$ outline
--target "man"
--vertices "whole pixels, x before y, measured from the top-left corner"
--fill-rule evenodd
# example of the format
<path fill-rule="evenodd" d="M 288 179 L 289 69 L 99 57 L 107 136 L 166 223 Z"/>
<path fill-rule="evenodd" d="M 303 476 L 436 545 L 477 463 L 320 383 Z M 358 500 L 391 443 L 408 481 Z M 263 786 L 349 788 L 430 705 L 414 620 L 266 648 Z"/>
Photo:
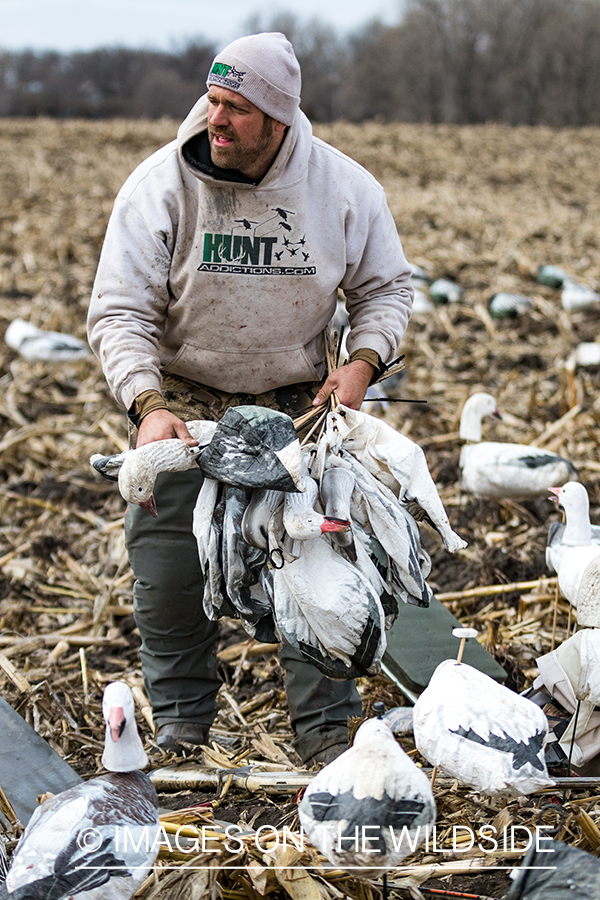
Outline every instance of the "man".
<path fill-rule="evenodd" d="M 138 427 L 137 445 L 176 436 L 194 445 L 183 419 L 220 417 L 227 406 L 253 402 L 289 412 L 324 401 L 334 390 L 341 403 L 357 409 L 375 372 L 395 355 L 412 310 L 411 274 L 381 187 L 361 166 L 312 136 L 311 125 L 299 109 L 301 73 L 291 44 L 277 33 L 242 37 L 217 55 L 207 79 L 208 88 L 179 129 L 177 139 L 142 162 L 120 191 L 109 223 L 89 311 L 88 336 L 114 394 Z M 160 516 L 154 520 L 137 506 L 126 513 L 126 543 L 136 579 L 134 594 L 135 617 L 142 639 L 141 656 L 145 682 L 159 729 L 156 743 L 167 749 L 205 742 L 216 711 L 218 681 L 214 651 L 217 626 L 202 613 L 202 583 L 190 519 L 202 477 L 198 471 L 158 476 L 155 493 Z M 347 746 L 347 717 L 362 714 L 354 682 L 330 682 L 288 646 L 281 651 L 295 748 L 304 762 L 330 761 Z M 336 308 L 338 287 L 345 293 L 351 326 L 347 346 L 351 361 L 325 379 L 325 331 Z"/>

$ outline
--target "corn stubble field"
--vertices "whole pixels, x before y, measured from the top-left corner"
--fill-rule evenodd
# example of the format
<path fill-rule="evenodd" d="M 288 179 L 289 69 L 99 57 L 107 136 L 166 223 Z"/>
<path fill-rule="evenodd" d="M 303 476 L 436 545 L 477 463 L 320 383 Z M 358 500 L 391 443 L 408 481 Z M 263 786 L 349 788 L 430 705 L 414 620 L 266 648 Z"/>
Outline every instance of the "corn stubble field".
<path fill-rule="evenodd" d="M 383 183 L 409 261 L 425 267 L 433 277 L 449 277 L 464 287 L 464 301 L 414 316 L 402 347 L 408 372 L 395 394 L 427 404 L 395 403 L 385 417 L 422 446 L 455 529 L 469 541 L 468 549 L 451 558 L 431 533 L 423 535 L 433 558 L 432 587 L 464 624 L 473 625 L 509 672 L 511 686 L 520 690 L 536 677 L 535 658 L 550 649 L 554 587 L 543 564 L 547 529 L 558 513 L 548 500 L 483 502 L 461 495 L 458 488 L 458 414 L 467 395 L 482 388 L 495 396 L 504 421 L 487 423 L 486 437 L 541 445 L 573 459 L 590 494 L 592 521 L 600 521 L 598 371 L 581 368 L 568 378 L 563 363 L 577 343 L 600 338 L 600 309 L 563 312 L 558 291 L 535 284 L 539 264 L 554 263 L 597 290 L 600 286 L 600 145 L 598 130 L 367 124 L 358 127 L 342 123 L 316 128 L 317 134 L 365 165 Z M 0 692 L 77 770 L 87 775 L 97 772 L 103 737 L 100 702 L 103 685 L 116 677 L 142 688 L 131 602 L 132 580 L 121 535 L 124 505 L 115 487 L 97 478 L 87 462 L 92 452 L 113 453 L 126 447 L 126 425 L 94 360 L 59 366 L 25 362 L 0 341 Z M 44 329 L 69 332 L 83 338 L 88 299 L 106 224 L 117 189 L 137 163 L 176 135 L 177 122 L 0 120 L 0 335 L 17 315 Z M 296 768 L 276 653 L 249 650 L 242 630 L 225 621 L 220 652 L 224 685 L 208 765 L 220 766 L 257 760 L 276 768 Z M 348 876 L 318 873 L 319 856 L 309 848 L 284 862 L 307 865 L 305 880 L 289 883 L 250 842 L 234 861 L 246 868 L 240 875 L 218 867 L 233 860 L 218 846 L 202 858 L 215 866 L 186 877 L 166 867 L 138 896 L 198 896 L 216 884 L 226 899 L 273 895 L 369 898 L 375 890 Z M 482 853 L 477 847 L 465 854 L 430 857 L 422 850 L 406 861 L 415 867 L 412 881 L 503 895 L 508 882 L 504 873 L 482 873 L 480 866 L 509 866 L 520 857 Z M 527 807 L 487 800 L 461 787 L 442 785 L 436 789 L 439 834 L 453 825 L 529 823 L 543 800 L 533 797 Z M 199 813 L 180 813 L 178 821 L 209 822 L 213 819 L 295 825 L 295 805 L 231 792 L 223 797 L 184 794 L 161 798 L 164 805 L 184 808 L 201 799 L 214 801 Z M 534 302 L 531 310 L 517 319 L 493 320 L 487 310 L 488 297 L 499 291 L 523 292 Z M 360 685 L 367 713 L 375 699 L 392 705 L 404 702 L 398 690 L 382 676 Z M 571 808 L 561 839 L 591 849 Z M 567 637 L 567 605 L 559 604 L 557 640 Z M 589 792 L 579 791 L 573 797 L 597 819 Z M 138 720 L 145 740 L 151 739 L 147 708 Z M 153 767 L 165 758 L 148 744 Z M 183 859 L 163 851 L 165 867 Z M 398 897 L 409 882 L 394 877 Z"/>

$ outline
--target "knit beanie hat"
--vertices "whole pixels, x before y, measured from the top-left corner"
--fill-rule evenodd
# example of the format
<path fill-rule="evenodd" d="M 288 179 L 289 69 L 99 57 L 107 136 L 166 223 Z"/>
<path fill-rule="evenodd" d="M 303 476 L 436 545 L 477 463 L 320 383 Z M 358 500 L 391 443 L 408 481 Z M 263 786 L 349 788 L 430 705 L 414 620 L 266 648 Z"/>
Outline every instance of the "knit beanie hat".
<path fill-rule="evenodd" d="M 282 33 L 261 33 L 240 38 L 231 43 L 215 57 L 207 81 L 207 86 L 214 85 L 237 92 L 269 116 L 289 126 L 292 122 L 300 101 L 301 76 L 299 64 L 291 44 Z"/>

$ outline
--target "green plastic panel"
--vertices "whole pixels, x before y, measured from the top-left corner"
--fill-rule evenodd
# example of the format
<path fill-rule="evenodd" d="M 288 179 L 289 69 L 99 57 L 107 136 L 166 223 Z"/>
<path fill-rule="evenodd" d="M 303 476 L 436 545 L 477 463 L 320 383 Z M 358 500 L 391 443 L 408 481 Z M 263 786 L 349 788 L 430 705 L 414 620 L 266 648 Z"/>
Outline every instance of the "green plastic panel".
<path fill-rule="evenodd" d="M 438 664 L 449 658 L 456 658 L 460 641 L 452 635 L 452 629 L 462 625 L 441 602 L 434 597 L 428 609 L 401 603 L 397 620 L 387 634 L 387 650 L 383 658 L 384 669 L 393 680 L 417 694 L 424 690 Z M 504 669 L 475 639 L 467 641 L 463 657 L 463 661 L 498 681 L 503 682 L 507 676 Z"/>

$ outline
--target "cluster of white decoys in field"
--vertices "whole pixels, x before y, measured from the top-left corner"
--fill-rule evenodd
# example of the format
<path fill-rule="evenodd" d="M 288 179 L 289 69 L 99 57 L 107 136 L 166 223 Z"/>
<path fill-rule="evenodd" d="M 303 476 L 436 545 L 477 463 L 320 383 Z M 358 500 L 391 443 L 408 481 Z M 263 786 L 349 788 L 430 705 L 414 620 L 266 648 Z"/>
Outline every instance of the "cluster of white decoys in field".
<path fill-rule="evenodd" d="M 414 293 L 413 312 L 417 314 L 428 313 L 441 305 L 464 302 L 464 290 L 459 284 L 447 278 L 432 279 L 424 267 L 412 265 L 411 281 L 413 285 Z M 563 269 L 555 265 L 540 265 L 535 276 L 536 283 L 561 290 L 561 307 L 569 312 L 597 306 L 600 302 L 600 294 L 590 286 L 579 282 Z M 523 294 L 501 291 L 492 294 L 488 300 L 488 309 L 491 316 L 497 319 L 514 318 L 534 308 L 534 300 Z"/>
<path fill-rule="evenodd" d="M 148 763 L 134 719 L 134 701 L 129 687 L 121 681 L 108 684 L 104 693 L 105 744 L 102 762 L 108 773 L 82 783 L 46 800 L 33 814 L 13 854 L 5 880 L 0 885 L 0 897 L 9 900 L 85 900 L 129 900 L 145 880 L 160 850 L 160 828 L 156 792 L 149 777 L 139 770 Z M 370 881 L 397 866 L 427 840 L 437 815 L 431 781 L 399 746 L 385 717 L 363 721 L 355 736 L 353 746 L 314 776 L 299 805 L 299 821 L 310 839 L 332 864 Z M 472 767 L 482 773 L 492 769 L 480 791 L 515 795 L 546 783 L 541 747 L 545 733 L 542 712 L 529 701 L 508 696 L 511 692 L 488 679 L 457 660 L 448 660 L 437 669 L 443 686 L 436 681 L 415 707 L 415 734 L 419 748 L 426 742 L 427 720 L 439 718 L 441 709 L 453 708 L 452 716 L 444 722 L 433 744 L 454 741 L 455 752 L 447 766 L 464 772 L 467 784 L 478 778 L 466 772 L 470 749 Z"/>
<path fill-rule="evenodd" d="M 160 839 L 157 794 L 149 777 L 140 771 L 148 762 L 135 722 L 133 695 L 125 682 L 114 682 L 106 686 L 103 697 L 103 715 L 105 722 L 105 742 L 102 763 L 108 772 L 77 785 L 46 800 L 34 812 L 13 854 L 6 879 L 0 886 L 0 898 L 7 900 L 77 900 L 87 898 L 98 900 L 128 900 L 142 884 L 152 867 L 160 849 Z"/>
<path fill-rule="evenodd" d="M 432 562 L 422 543 L 416 517 L 424 517 L 437 530 L 447 550 L 454 553 L 467 545 L 452 529 L 420 447 L 382 420 L 342 406 L 327 414 L 326 426 L 317 442 L 300 445 L 292 419 L 283 413 L 264 407 L 242 406 L 229 408 L 219 422 L 199 421 L 186 423 L 199 446 L 191 448 L 178 438 L 154 442 L 112 457 L 92 456 L 91 463 L 100 473 L 117 478 L 121 494 L 127 502 L 141 504 L 154 513 L 152 493 L 157 473 L 199 466 L 204 476 L 192 519 L 205 586 L 204 607 L 208 618 L 238 617 L 250 635 L 264 641 L 284 641 L 293 646 L 331 678 L 344 679 L 378 672 L 385 647 L 385 631 L 395 618 L 398 600 L 427 607 L 432 593 L 426 581 Z"/>
<path fill-rule="evenodd" d="M 92 457 L 94 468 L 117 480 L 125 500 L 152 508 L 152 490 L 157 473 L 199 466 L 204 476 L 193 518 L 206 585 L 205 606 L 208 616 L 233 615 L 240 618 L 249 632 L 294 644 L 328 674 L 338 678 L 377 670 L 385 640 L 386 618 L 393 618 L 396 599 L 426 605 L 430 594 L 426 581 L 429 565 L 412 512 L 416 504 L 438 531 L 448 551 L 460 550 L 465 542 L 452 531 L 420 448 L 382 421 L 338 405 L 329 415 L 320 440 L 301 446 L 289 416 L 256 406 L 231 408 L 219 423 L 202 421 L 187 423 L 199 446 L 191 449 L 178 439 L 157 442 L 111 457 Z M 130 897 L 154 861 L 153 853 L 132 849 L 126 857 L 111 844 L 115 822 L 158 829 L 155 794 L 149 780 L 137 770 L 147 761 L 134 725 L 132 696 L 124 685 L 110 685 L 105 694 L 106 743 L 103 761 L 110 773 L 49 800 L 34 815 L 14 856 L 2 895 L 20 900 L 25 884 L 39 883 L 39 896 L 91 896 L 99 878 L 110 879 L 107 897 Z M 385 718 L 368 720 L 359 727 L 352 747 L 318 773 L 306 791 L 299 808 L 300 822 L 310 838 L 331 863 L 371 879 L 398 865 L 426 840 L 437 815 L 431 780 L 402 750 Z M 540 706 L 462 662 L 462 646 L 475 632 L 457 629 L 462 640 L 458 658 L 443 660 L 413 707 L 415 747 L 430 764 L 484 795 L 517 797 L 551 785 L 545 757 L 549 723 Z M 564 525 L 550 528 L 547 566 L 561 574 L 574 565 L 572 551 L 584 547 L 592 554 L 583 568 L 584 576 L 600 552 L 590 521 L 587 493 L 582 485 L 570 481 L 554 493 L 567 518 Z M 573 689 L 573 704 L 583 704 L 582 721 L 592 721 L 600 690 L 596 667 L 588 665 Z M 82 871 L 82 853 L 74 835 L 86 824 L 102 836 L 95 855 L 99 867 Z M 600 603 L 596 602 L 589 629 L 575 636 L 580 655 L 587 635 L 595 662 L 600 661 Z M 574 601 L 581 610 L 583 578 Z M 63 895 L 53 885 L 66 886 Z"/>
<path fill-rule="evenodd" d="M 352 747 L 320 771 L 307 788 L 299 807 L 299 817 L 304 830 L 333 866 L 339 866 L 365 878 L 375 877 L 398 865 L 430 838 L 437 814 L 431 778 L 409 758 L 397 742 L 385 717 L 365 721 L 358 729 Z M 412 712 L 416 748 L 433 766 L 486 796 L 518 797 L 553 785 L 544 759 L 549 720 L 539 706 L 461 661 L 465 641 L 477 633 L 470 629 L 455 629 L 455 636 L 462 638 L 458 658 L 445 660 L 436 669 L 427 688 L 419 697 Z"/>
<path fill-rule="evenodd" d="M 509 689 L 462 661 L 462 653 L 439 664 L 414 706 L 412 724 L 416 748 L 434 768 L 484 795 L 514 798 L 553 786 L 546 759 L 547 742 L 556 739 L 566 759 L 578 767 L 600 753 L 600 527 L 590 525 L 588 494 L 583 484 L 571 481 L 550 491 L 567 518 L 563 524 L 553 523 L 548 531 L 547 568 L 557 573 L 560 591 L 577 609 L 579 632 L 537 661 L 540 674 L 533 687 L 563 705 L 572 718 L 563 734 L 552 735 L 544 710 L 534 701 Z M 332 864 L 354 871 L 364 877 L 374 877 L 399 864 L 426 840 L 437 815 L 430 782 L 404 752 L 393 745 L 385 719 L 367 722 L 358 729 L 355 746 L 321 771 L 308 788 L 300 806 L 300 820 L 307 833 Z M 456 629 L 454 633 L 464 641 L 477 635 L 472 629 Z M 356 826 L 363 837 L 362 845 L 356 838 Z"/>

